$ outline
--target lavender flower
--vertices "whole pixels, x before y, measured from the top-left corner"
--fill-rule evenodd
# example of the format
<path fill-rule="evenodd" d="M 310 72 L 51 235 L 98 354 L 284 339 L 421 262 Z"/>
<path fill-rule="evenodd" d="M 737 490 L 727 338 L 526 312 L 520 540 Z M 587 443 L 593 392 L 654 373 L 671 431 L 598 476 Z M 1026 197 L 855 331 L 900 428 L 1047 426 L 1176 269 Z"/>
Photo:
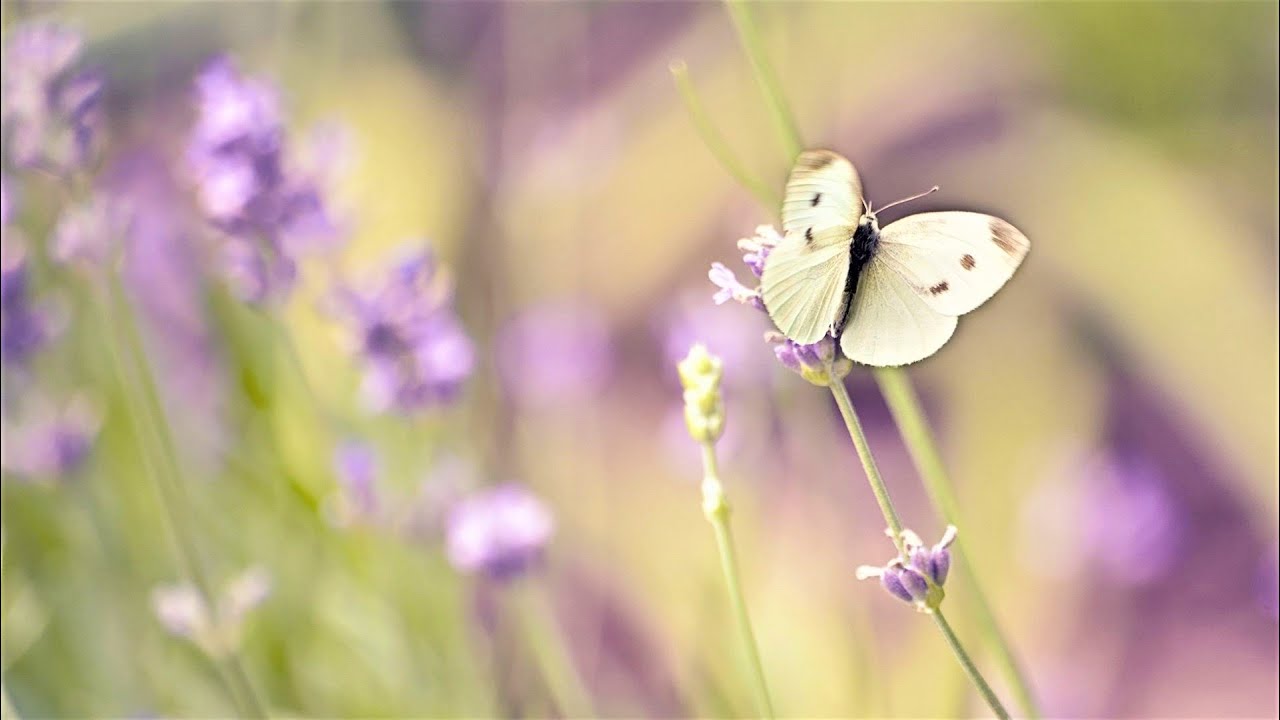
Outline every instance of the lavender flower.
<path fill-rule="evenodd" d="M 821 386 L 843 379 L 852 369 L 852 363 L 838 353 L 834 339 L 828 336 L 811 345 L 800 345 L 775 332 L 765 334 L 766 341 L 775 345 L 775 354 L 780 363 L 812 383 Z M 719 306 L 731 300 L 765 311 L 760 288 L 750 288 L 739 281 L 731 269 L 719 262 L 713 263 L 707 277 L 720 289 L 712 298 Z M 739 240 L 738 247 L 743 253 L 743 261 L 755 277 L 761 277 L 769 253 L 783 238 L 771 225 L 757 226 L 755 236 Z"/>
<path fill-rule="evenodd" d="M 57 408 L 44 401 L 38 401 L 34 410 L 29 411 L 21 424 L 3 423 L 5 442 L 0 450 L 0 467 L 19 478 L 30 480 L 64 477 L 78 470 L 88 457 L 101 424 L 101 414 L 95 406 L 83 397 L 77 397 L 61 408 Z"/>
<path fill-rule="evenodd" d="M 0 360 L 7 365 L 20 367 L 25 365 L 30 358 L 50 341 L 54 333 L 53 318 L 47 310 L 35 303 L 31 293 L 29 271 L 25 250 L 16 239 L 6 238 L 7 242 L 0 246 Z"/>
<path fill-rule="evenodd" d="M 364 368 L 363 392 L 368 403 L 376 411 L 414 412 L 453 401 L 474 367 L 474 349 L 451 307 L 452 291 L 450 284 L 439 271 L 433 254 L 426 249 L 395 264 L 380 287 L 365 293 L 342 287 L 336 297 L 337 311 L 346 317 Z"/>
<path fill-rule="evenodd" d="M 505 326 L 499 338 L 497 360 L 499 369 L 509 394 L 523 405 L 537 407 L 554 406 L 597 394 L 607 381 L 613 362 L 608 325 L 600 314 L 584 303 L 563 302 L 545 304 L 525 311 Z"/>
<path fill-rule="evenodd" d="M 228 278 L 241 296 L 253 303 L 286 296 L 297 278 L 296 258 L 299 254 L 328 247 L 340 234 L 324 200 L 320 179 L 297 169 L 287 154 L 286 133 L 275 88 L 261 79 L 243 77 L 226 57 L 210 62 L 196 79 L 198 117 L 187 148 L 187 162 L 196 184 L 199 203 L 209 224 L 219 233 L 221 257 Z"/>
<path fill-rule="evenodd" d="M 250 611 L 262 603 L 270 595 L 271 579 L 265 569 L 253 566 L 231 581 L 216 600 L 216 607 L 211 608 L 195 587 L 188 583 L 158 586 L 152 593 L 152 605 L 158 620 L 171 634 L 191 641 L 211 657 L 223 657 L 239 648 L 244 620 Z"/>
<path fill-rule="evenodd" d="M 381 506 L 377 482 L 379 473 L 378 461 L 373 449 L 364 443 L 346 442 L 339 446 L 334 457 L 335 470 L 340 486 L 333 509 L 335 522 L 342 527 L 356 522 L 376 520 L 380 512 Z"/>
<path fill-rule="evenodd" d="M 903 530 L 902 536 L 905 559 L 901 556 L 894 558 L 883 566 L 860 566 L 855 573 L 858 580 L 878 577 L 886 591 L 902 600 L 915 604 L 921 612 L 928 612 L 938 607 L 945 595 L 942 589 L 948 574 L 951 560 L 949 548 L 958 534 L 955 526 L 948 526 L 941 540 L 931 547 L 926 546 L 917 534 L 909 530 Z"/>
<path fill-rule="evenodd" d="M 519 576 L 539 560 L 554 530 L 554 519 L 544 504 L 522 486 L 508 483 L 480 492 L 458 502 L 450 511 L 446 523 L 448 557 L 455 568 L 465 573 L 482 573 L 491 579 L 504 580 Z"/>
<path fill-rule="evenodd" d="M 54 231 L 52 241 L 52 256 L 60 262 L 96 268 L 102 267 L 116 258 L 119 249 L 131 229 L 133 215 L 124 203 L 113 196 L 98 194 L 86 202 L 65 210 Z"/>
<path fill-rule="evenodd" d="M 100 118 L 101 79 L 91 72 L 75 72 L 73 68 L 80 56 L 83 42 L 77 33 L 57 25 L 37 23 L 22 26 L 12 31 L 5 39 L 3 55 L 4 71 L 0 89 L 0 112 L 10 160 L 19 167 L 40 167 L 59 174 L 66 174 L 84 166 L 90 158 Z"/>

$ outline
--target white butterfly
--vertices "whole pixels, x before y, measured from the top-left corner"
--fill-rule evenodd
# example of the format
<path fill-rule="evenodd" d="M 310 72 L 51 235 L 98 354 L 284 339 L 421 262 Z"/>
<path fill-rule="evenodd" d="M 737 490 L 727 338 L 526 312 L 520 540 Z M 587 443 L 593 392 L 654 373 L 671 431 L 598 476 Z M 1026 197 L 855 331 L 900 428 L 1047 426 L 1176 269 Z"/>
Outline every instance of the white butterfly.
<path fill-rule="evenodd" d="M 868 365 L 894 366 L 912 363 L 932 355 L 952 336 L 959 317 L 988 300 L 1012 275 L 1029 250 L 1029 239 L 1005 220 L 974 212 L 933 212 L 909 216 L 880 229 L 875 214 L 863 198 L 861 183 L 851 162 L 830 150 L 809 150 L 799 156 L 788 181 L 782 211 L 784 239 L 768 254 L 762 276 L 762 299 L 770 316 L 784 336 L 800 344 L 812 344 L 828 334 L 839 337 L 841 350 L 851 360 Z"/>

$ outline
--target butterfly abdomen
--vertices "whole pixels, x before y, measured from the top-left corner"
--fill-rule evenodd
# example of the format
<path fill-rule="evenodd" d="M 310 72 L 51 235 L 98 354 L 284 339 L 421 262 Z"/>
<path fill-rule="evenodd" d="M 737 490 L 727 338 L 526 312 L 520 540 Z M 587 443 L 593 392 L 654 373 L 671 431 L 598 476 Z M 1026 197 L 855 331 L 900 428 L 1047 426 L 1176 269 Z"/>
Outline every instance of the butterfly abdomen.
<path fill-rule="evenodd" d="M 842 308 L 839 315 L 840 321 L 836 329 L 836 335 L 843 331 L 843 324 L 847 316 L 848 308 L 857 290 L 858 279 L 863 269 L 874 255 L 879 244 L 880 236 L 879 231 L 875 223 L 860 223 L 854 231 L 850 247 L 850 264 L 843 295 Z"/>

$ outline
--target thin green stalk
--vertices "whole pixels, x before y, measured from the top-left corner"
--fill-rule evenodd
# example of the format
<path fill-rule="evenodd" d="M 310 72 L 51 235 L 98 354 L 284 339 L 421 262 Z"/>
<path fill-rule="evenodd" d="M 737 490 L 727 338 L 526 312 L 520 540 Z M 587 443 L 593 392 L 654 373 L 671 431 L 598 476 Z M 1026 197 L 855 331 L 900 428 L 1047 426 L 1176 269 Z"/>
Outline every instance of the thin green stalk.
<path fill-rule="evenodd" d="M 739 39 L 752 66 L 757 83 L 765 97 L 789 162 L 798 156 L 803 149 L 798 129 L 781 89 L 780 84 L 763 47 L 750 5 L 742 0 L 725 0 L 725 5 L 736 29 Z"/>
<path fill-rule="evenodd" d="M 10 698 L 6 685 L 0 682 L 0 720 L 21 720 L 19 715 Z"/>
<path fill-rule="evenodd" d="M 935 510 L 949 524 L 965 528 L 960 516 L 959 507 L 937 445 L 925 417 L 917 395 L 905 371 L 900 368 L 876 368 L 874 374 L 904 442 L 925 485 L 927 494 Z M 953 556 L 973 599 L 972 613 L 1012 688 L 1013 692 L 1026 715 L 1034 720 L 1040 717 L 1038 707 L 1026 676 L 1010 644 L 1002 631 L 977 577 L 975 567 L 964 552 L 962 539 L 958 539 L 952 547 Z"/>
<path fill-rule="evenodd" d="M 216 606 L 216 593 L 204 567 L 195 540 L 190 534 L 195 511 L 186 495 L 182 469 L 141 337 L 134 319 L 132 308 L 117 275 L 113 273 L 108 277 L 108 312 L 115 317 L 125 345 L 124 351 L 111 341 L 112 360 L 124 388 L 141 397 L 142 402 L 131 404 L 131 409 L 138 411 L 145 420 L 135 424 L 159 451 L 164 468 L 158 471 L 151 462 L 150 454 L 144 450 L 142 455 L 161 497 L 161 503 L 173 531 L 183 564 L 194 586 L 212 611 Z M 220 671 L 242 713 L 247 717 L 264 718 L 268 716 L 241 663 L 238 654 L 233 652 L 224 659 Z"/>
<path fill-rule="evenodd" d="M 530 583 L 522 583 L 519 587 L 512 588 L 515 592 L 522 629 L 526 636 L 562 713 L 569 718 L 585 718 L 593 716 L 593 707 L 590 694 L 565 643 L 564 633 L 559 627 L 551 604 L 538 587 Z"/>
<path fill-rule="evenodd" d="M 994 713 L 1002 720 L 1008 720 L 1010 715 L 976 667 L 943 614 L 940 608 L 934 608 L 930 613 L 946 639 L 951 649 L 969 677 Z"/>
<path fill-rule="evenodd" d="M 669 68 L 687 111 L 701 139 L 725 170 L 764 204 L 771 205 L 775 202 L 773 193 L 757 178 L 751 174 L 738 162 L 734 153 L 705 110 L 689 75 L 687 64 L 682 60 L 673 60 L 670 64 Z"/>
<path fill-rule="evenodd" d="M 905 558 L 905 551 L 903 543 L 903 526 L 898 516 L 871 452 L 863 430 L 844 384 L 842 380 L 834 379 L 828 385 L 843 418 L 878 505 L 888 524 L 892 539 L 900 554 Z"/>
<path fill-rule="evenodd" d="M 859 456 L 877 501 L 892 533 L 894 542 L 901 556 L 906 559 L 901 523 L 872 456 L 863 431 L 842 380 L 833 380 L 829 385 Z M 943 632 L 950 646 L 966 673 L 997 717 L 1007 720 L 1008 713 L 974 664 L 942 614 L 939 607 L 932 607 L 929 611 Z"/>
<path fill-rule="evenodd" d="M 772 720 L 775 715 L 762 664 L 740 580 L 737 557 L 729 520 L 731 511 L 719 479 L 718 465 L 713 442 L 708 441 L 701 444 L 704 470 L 703 490 L 704 494 L 704 511 L 715 532 L 722 568 L 728 588 L 732 607 L 742 641 L 748 656 L 757 702 L 763 717 Z"/>

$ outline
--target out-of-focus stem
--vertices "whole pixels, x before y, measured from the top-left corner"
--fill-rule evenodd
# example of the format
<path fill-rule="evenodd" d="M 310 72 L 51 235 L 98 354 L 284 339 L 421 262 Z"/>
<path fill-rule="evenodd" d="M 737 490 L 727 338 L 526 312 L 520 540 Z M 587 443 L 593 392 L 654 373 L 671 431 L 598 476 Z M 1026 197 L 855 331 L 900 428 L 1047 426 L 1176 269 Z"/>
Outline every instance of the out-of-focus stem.
<path fill-rule="evenodd" d="M 732 608 L 752 673 L 753 685 L 762 717 L 772 720 L 774 711 L 763 667 L 741 584 L 735 546 L 730 525 L 731 510 L 719 479 L 718 465 L 713 442 L 703 442 L 702 447 L 704 473 L 703 488 L 704 512 L 715 532 L 722 567 L 729 593 Z"/>
<path fill-rule="evenodd" d="M 0 720 L 20 720 L 20 716 L 17 712 L 8 694 L 7 686 L 0 682 Z"/>
<path fill-rule="evenodd" d="M 562 713 L 569 718 L 587 718 L 592 716 L 592 704 L 589 692 L 566 645 L 565 635 L 558 625 L 552 604 L 539 587 L 533 586 L 533 579 L 524 579 L 517 587 L 513 587 L 522 629 L 526 636 Z"/>
<path fill-rule="evenodd" d="M 905 371 L 900 368 L 876 368 L 874 375 L 911 457 L 925 485 L 927 494 L 935 510 L 948 524 L 964 528 L 956 499 L 936 442 L 926 420 L 917 395 Z M 1001 630 L 976 574 L 976 570 L 964 551 L 961 540 L 957 540 L 951 551 L 972 597 L 972 613 L 1003 670 L 1022 709 L 1032 720 L 1041 717 L 1028 680 L 1011 646 Z"/>
<path fill-rule="evenodd" d="M 124 349 L 111 342 L 112 360 L 124 388 L 142 401 L 131 403 L 131 411 L 137 411 L 145 419 L 135 424 L 158 450 L 164 467 L 158 470 L 152 464 L 149 452 L 144 448 L 141 454 L 160 495 L 161 505 L 172 529 L 183 565 L 192 583 L 211 612 L 216 612 L 216 594 L 200 557 L 196 541 L 190 532 L 194 510 L 187 496 L 181 467 L 150 364 L 128 299 L 117 274 L 111 272 L 107 280 L 107 307 L 124 341 Z M 221 663 L 220 672 L 242 712 L 246 717 L 265 718 L 267 714 L 243 668 L 238 655 L 233 652 Z"/>
<path fill-rule="evenodd" d="M 1010 715 L 984 678 L 971 659 L 946 619 L 940 608 L 934 608 L 930 613 L 943 634 L 955 656 L 988 705 L 998 718 L 1002 720 L 1008 720 Z"/>
<path fill-rule="evenodd" d="M 767 205 L 773 204 L 774 196 L 761 181 L 749 173 L 739 162 L 722 135 L 711 121 L 700 99 L 689 75 L 687 64 L 682 60 L 673 60 L 669 67 L 678 91 L 679 91 L 691 120 L 704 143 L 724 169 L 760 201 Z"/>
<path fill-rule="evenodd" d="M 789 161 L 797 157 L 803 149 L 794 117 L 787 104 L 779 82 L 761 42 L 751 6 L 743 0 L 725 0 L 726 7 L 735 27 L 741 44 L 752 66 L 757 82 L 765 98 Z"/>

